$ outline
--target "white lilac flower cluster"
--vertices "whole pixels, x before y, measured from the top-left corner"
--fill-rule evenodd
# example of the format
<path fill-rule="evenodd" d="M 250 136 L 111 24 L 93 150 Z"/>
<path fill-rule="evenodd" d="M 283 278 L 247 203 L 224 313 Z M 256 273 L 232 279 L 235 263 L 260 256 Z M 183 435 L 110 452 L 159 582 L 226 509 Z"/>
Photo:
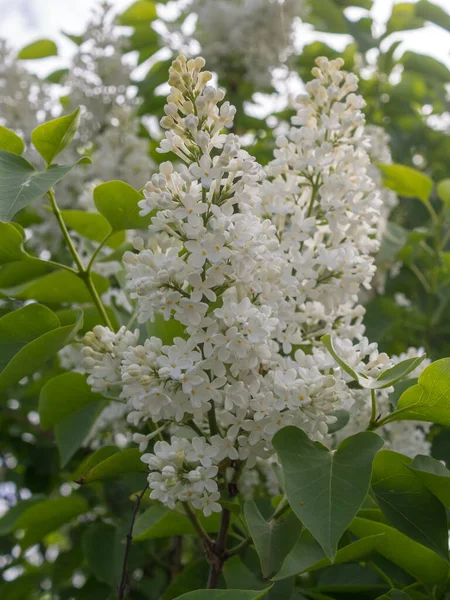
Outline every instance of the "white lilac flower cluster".
<path fill-rule="evenodd" d="M 374 270 L 372 254 L 377 250 L 376 230 L 380 213 L 380 198 L 368 173 L 367 141 L 356 77 L 342 71 L 343 61 L 319 58 L 306 97 L 301 97 L 291 130 L 278 141 L 278 150 L 266 173 L 241 146 L 236 135 L 222 131 L 232 125 L 235 108 L 224 100 L 224 92 L 208 85 L 212 74 L 202 70 L 205 60 L 179 57 L 172 63 L 169 79 L 171 89 L 161 126 L 167 130 L 159 150 L 176 154 L 182 163 L 177 167 L 166 161 L 145 187 L 140 214 L 152 214 L 150 245 L 146 248 L 142 239 L 135 240 L 136 251 L 124 254 L 130 296 L 136 303 L 139 322 L 146 323 L 150 337 L 140 346 L 135 334 L 122 328 L 116 334 L 100 326 L 85 337 L 84 362 L 92 389 L 99 391 L 119 385 L 129 410 L 128 421 L 134 426 L 150 425 L 151 433 L 135 435 L 143 453 L 150 439 L 170 425 L 190 426 L 197 436 L 190 441 L 173 435 L 170 442 L 158 442 L 143 459 L 149 465 L 151 496 L 172 508 L 177 501 L 189 501 L 206 514 L 220 510 L 218 481 L 235 483 L 242 469 L 264 471 L 263 461 L 274 456 L 271 439 L 282 426 L 297 425 L 315 440 L 330 441 L 329 426 L 336 422 L 335 410 L 352 407 L 359 397 L 349 384 L 351 380 L 319 342 L 322 335 L 330 333 L 342 358 L 368 377 L 376 377 L 393 362 L 363 337 L 363 308 L 357 304 L 361 286 L 369 287 Z M 165 320 L 177 331 L 170 344 L 151 334 L 153 326 L 160 331 Z"/>
<path fill-rule="evenodd" d="M 231 72 L 260 87 L 270 85 L 273 69 L 281 66 L 292 51 L 292 39 L 296 18 L 307 15 L 307 6 L 305 0 L 194 0 L 188 9 L 197 15 L 195 37 L 210 68 L 228 80 Z"/>

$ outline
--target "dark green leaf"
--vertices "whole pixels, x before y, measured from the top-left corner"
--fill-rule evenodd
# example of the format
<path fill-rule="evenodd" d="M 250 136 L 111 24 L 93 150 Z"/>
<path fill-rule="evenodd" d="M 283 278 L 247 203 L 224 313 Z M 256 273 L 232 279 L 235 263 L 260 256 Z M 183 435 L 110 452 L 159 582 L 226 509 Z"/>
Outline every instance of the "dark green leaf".
<path fill-rule="evenodd" d="M 113 455 L 119 452 L 119 449 L 115 446 L 104 446 L 94 452 L 83 461 L 77 468 L 74 473 L 72 477 L 74 481 L 83 480 L 88 473 L 98 464 Z"/>
<path fill-rule="evenodd" d="M 450 471 L 439 461 L 430 456 L 422 455 L 417 455 L 412 462 L 407 465 L 422 482 L 446 507 L 450 507 Z"/>
<path fill-rule="evenodd" d="M 133 542 L 141 542 L 150 539 L 163 538 L 187 534 L 194 534 L 195 531 L 189 519 L 180 513 L 172 511 L 158 504 L 150 508 L 138 517 L 135 524 Z M 197 516 L 204 529 L 208 532 L 215 532 L 219 530 L 220 524 L 220 516 L 216 513 L 206 518 L 199 512 Z"/>
<path fill-rule="evenodd" d="M 265 590 L 236 590 L 232 589 L 224 590 L 198 590 L 186 593 L 174 600 L 258 600 L 264 596 L 268 592 L 270 588 L 266 588 Z"/>
<path fill-rule="evenodd" d="M 6 389 L 24 377 L 32 374 L 43 364 L 57 353 L 61 348 L 67 344 L 82 324 L 82 312 L 78 311 L 75 322 L 62 326 L 54 313 L 45 307 L 35 304 L 31 304 L 6 315 L 0 319 L 0 389 Z"/>
<path fill-rule="evenodd" d="M 381 389 L 393 386 L 394 385 L 403 379 L 420 365 L 426 357 L 426 353 L 420 356 L 406 359 L 396 364 L 379 375 L 376 381 L 376 385 L 377 389 Z"/>
<path fill-rule="evenodd" d="M 127 473 L 140 472 L 147 472 L 148 468 L 141 460 L 141 454 L 138 449 L 126 449 L 113 454 L 96 464 L 77 481 L 79 484 L 85 484 L 106 479 L 119 477 Z"/>
<path fill-rule="evenodd" d="M 389 450 L 383 450 L 377 454 L 373 462 L 372 488 L 379 506 L 386 518 L 400 531 L 409 537 L 429 548 L 447 560 L 448 556 L 448 544 L 447 519 L 444 507 L 441 503 L 414 474 L 407 466 L 412 462 L 410 458 Z"/>
<path fill-rule="evenodd" d="M 332 0 L 322 0 L 319 2 L 315 2 L 311 3 L 311 12 L 309 19 L 318 30 L 333 33 L 348 33 L 348 23 L 344 16 L 342 9 L 337 6 Z"/>
<path fill-rule="evenodd" d="M 406 70 L 411 71 L 420 75 L 426 79 L 432 80 L 441 83 L 450 83 L 450 71 L 446 65 L 432 57 L 408 51 L 403 54 L 403 55 L 400 61 Z"/>
<path fill-rule="evenodd" d="M 146 229 L 150 223 L 152 216 L 140 217 L 139 214 L 140 209 L 138 204 L 143 198 L 142 194 L 126 183 L 121 181 L 111 181 L 98 185 L 94 190 L 94 202 L 97 209 L 108 221 L 114 231 L 122 231 L 128 229 Z"/>
<path fill-rule="evenodd" d="M 172 581 L 161 597 L 161 600 L 173 600 L 181 594 L 188 592 L 189 590 L 201 588 L 207 580 L 210 566 L 205 559 L 200 559 L 189 563 L 189 564 L 184 567 L 182 571 L 174 581 Z"/>
<path fill-rule="evenodd" d="M 419 0 L 415 6 L 415 11 L 417 16 L 427 21 L 430 21 L 439 26 L 449 31 L 450 31 L 450 15 L 445 10 L 445 9 L 427 0 Z"/>
<path fill-rule="evenodd" d="M 394 590 L 390 590 L 387 594 L 384 594 L 377 599 L 378 600 L 410 600 L 411 598 L 409 595 L 402 591 L 401 590 L 393 589 Z"/>
<path fill-rule="evenodd" d="M 55 439 L 59 450 L 61 467 L 65 466 L 80 447 L 86 438 L 102 409 L 106 406 L 106 401 L 89 404 L 78 409 L 68 415 L 56 424 L 55 429 Z"/>
<path fill-rule="evenodd" d="M 55 166 L 43 172 L 38 172 L 23 158 L 14 154 L 0 150 L 0 221 L 10 221 L 18 211 L 44 195 L 76 165 Z M 75 164 L 82 164 L 87 163 L 83 158 Z"/>
<path fill-rule="evenodd" d="M 115 581 L 114 557 L 112 555 L 116 541 L 116 530 L 114 526 L 100 522 L 92 525 L 85 532 L 82 540 L 83 550 L 86 560 L 88 566 L 98 580 L 113 586 Z"/>
<path fill-rule="evenodd" d="M 291 508 L 320 544 L 328 557 L 333 560 L 336 554 L 338 542 L 364 501 L 369 487 L 373 459 L 376 453 L 383 445 L 381 438 L 370 432 L 364 432 L 350 437 L 343 441 L 336 452 L 331 452 L 324 446 L 318 443 L 313 443 L 303 431 L 295 427 L 285 427 L 274 436 L 273 443 L 281 462 L 286 484 L 286 492 Z"/>
<path fill-rule="evenodd" d="M 386 539 L 378 546 L 377 550 L 380 554 L 400 567 L 415 578 L 424 583 L 433 586 L 447 580 L 448 568 L 448 563 L 434 552 L 414 541 L 392 527 L 381 522 L 358 517 L 353 520 L 349 528 L 354 534 L 361 538 L 378 534 L 384 533 Z"/>
<path fill-rule="evenodd" d="M 296 517 L 292 514 L 285 519 L 280 521 L 267 521 L 261 514 L 255 502 L 251 500 L 244 505 L 244 514 L 248 527 L 261 563 L 262 576 L 266 578 L 275 572 L 280 568 L 282 562 L 293 546 L 300 534 L 302 526 Z"/>
<path fill-rule="evenodd" d="M 36 495 L 31 498 L 26 500 L 22 500 L 12 507 L 8 509 L 6 513 L 0 518 L 0 536 L 6 535 L 15 529 L 15 523 L 24 512 L 33 505 L 39 503 L 44 499 L 44 495 Z"/>
<path fill-rule="evenodd" d="M 283 562 L 281 569 L 272 579 L 275 581 L 280 580 L 305 572 L 311 572 L 329 566 L 331 563 L 318 543 L 307 530 L 304 529 L 299 539 Z M 342 564 L 357 561 L 368 556 L 379 548 L 377 547 L 384 542 L 384 537 L 381 533 L 377 535 L 369 536 L 356 541 L 338 550 L 333 564 Z"/>
<path fill-rule="evenodd" d="M 15 133 L 7 128 L 0 125 L 0 149 L 11 153 L 17 155 L 21 155 L 23 152 L 25 147 L 24 143 L 20 137 Z"/>
<path fill-rule="evenodd" d="M 54 159 L 72 140 L 79 126 L 81 110 L 79 106 L 74 113 L 43 123 L 34 129 L 31 136 L 32 142 L 39 153 L 45 160 L 48 165 L 52 164 Z"/>
<path fill-rule="evenodd" d="M 58 54 L 57 46 L 52 40 L 46 39 L 42 39 L 34 42 L 26 46 L 19 51 L 18 58 L 26 60 L 35 59 L 46 58 L 44 57 L 54 56 Z"/>
<path fill-rule="evenodd" d="M 31 282 L 12 288 L 7 289 L 8 294 L 17 298 L 24 300 L 34 300 L 48 304 L 59 304 L 67 302 L 80 303 L 92 303 L 92 297 L 84 283 L 76 274 L 66 270 L 57 270 Z M 93 272 L 92 277 L 95 287 L 100 295 L 109 289 L 109 283 L 106 278 Z"/>
<path fill-rule="evenodd" d="M 45 384 L 40 393 L 39 402 L 39 411 L 41 423 L 44 429 L 48 429 L 58 424 L 66 417 L 79 409 L 91 404 L 104 401 L 104 397 L 100 394 L 91 391 L 90 387 L 86 382 L 86 376 L 79 373 L 69 372 L 57 376 L 51 379 Z"/>
<path fill-rule="evenodd" d="M 227 588 L 245 590 L 254 590 L 267 588 L 267 583 L 263 582 L 249 567 L 244 564 L 240 557 L 236 555 L 230 558 L 224 565 L 223 574 Z"/>
<path fill-rule="evenodd" d="M 89 507 L 85 499 L 79 495 L 73 494 L 71 496 L 52 499 L 35 504 L 24 511 L 15 523 L 14 530 L 25 530 L 25 536 L 20 540 L 20 544 L 23 549 L 27 548 L 42 540 L 47 534 L 57 529 L 61 526 L 73 520 L 79 515 L 88 511 Z"/>

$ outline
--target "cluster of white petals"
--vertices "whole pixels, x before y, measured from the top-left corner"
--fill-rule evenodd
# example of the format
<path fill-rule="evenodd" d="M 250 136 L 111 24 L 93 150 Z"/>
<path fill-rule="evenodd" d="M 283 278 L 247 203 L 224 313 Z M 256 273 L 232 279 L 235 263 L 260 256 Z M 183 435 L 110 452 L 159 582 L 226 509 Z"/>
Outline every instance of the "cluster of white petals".
<path fill-rule="evenodd" d="M 189 501 L 207 514 L 220 509 L 218 480 L 236 484 L 243 469 L 264 471 L 260 465 L 274 457 L 272 438 L 285 425 L 297 425 L 313 439 L 330 442 L 329 427 L 336 422 L 335 410 L 355 407 L 361 393 L 319 341 L 324 334 L 332 334 L 338 355 L 367 378 L 375 378 L 394 363 L 363 337 L 363 308 L 357 303 L 361 287 L 369 287 L 374 272 L 373 255 L 379 246 L 376 237 L 381 201 L 369 174 L 368 141 L 364 133 L 363 101 L 357 94 L 357 78 L 342 71 L 342 60 L 318 59 L 313 81 L 307 85 L 308 95 L 299 99 L 298 110 L 289 133 L 279 139 L 275 158 L 265 172 L 242 147 L 236 134 L 222 132 L 232 126 L 235 109 L 224 98 L 224 92 L 208 85 L 212 75 L 202 69 L 206 61 L 179 56 L 171 65 L 169 81 L 171 88 L 161 125 L 167 131 L 158 151 L 175 153 L 181 161 L 177 167 L 166 161 L 145 187 L 140 214 L 152 214 L 150 242 L 146 248 L 142 239 L 135 240 L 136 251 L 124 254 L 130 296 L 136 303 L 139 323 L 146 323 L 150 337 L 138 345 L 137 334 L 122 329 L 116 334 L 100 326 L 85 337 L 84 362 L 92 388 L 100 391 L 119 384 L 122 398 L 128 402 L 130 424 L 154 431 L 134 436 L 143 452 L 156 431 L 172 426 L 189 426 L 197 436 L 190 441 L 175 435 L 170 442 L 156 442 L 153 454 L 145 455 L 152 497 L 173 508 L 176 501 Z M 169 326 L 173 336 L 163 341 L 159 333 Z"/>

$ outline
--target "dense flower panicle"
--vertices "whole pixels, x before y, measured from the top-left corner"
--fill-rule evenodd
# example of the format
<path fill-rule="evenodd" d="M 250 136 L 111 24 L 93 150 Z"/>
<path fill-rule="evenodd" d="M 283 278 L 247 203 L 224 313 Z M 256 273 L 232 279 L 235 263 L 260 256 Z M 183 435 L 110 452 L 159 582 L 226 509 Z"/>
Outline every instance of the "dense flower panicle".
<path fill-rule="evenodd" d="M 297 425 L 314 439 L 334 443 L 328 431 L 338 409 L 355 407 L 360 394 L 349 386 L 350 379 L 319 342 L 323 334 L 332 333 L 339 352 L 356 369 L 372 379 L 394 363 L 363 337 L 363 310 L 356 300 L 361 287 L 371 285 L 380 199 L 367 172 L 369 164 L 361 100 L 356 94 L 356 78 L 341 71 L 342 62 L 319 59 L 314 81 L 308 85 L 309 98 L 302 98 L 289 135 L 281 141 L 267 174 L 241 146 L 237 135 L 222 132 L 232 125 L 235 108 L 223 99 L 225 93 L 210 86 L 211 74 L 203 70 L 204 60 L 179 57 L 173 62 L 169 77 L 171 88 L 161 124 L 167 131 L 158 151 L 175 153 L 182 162 L 176 167 L 166 161 L 146 185 L 140 207 L 142 215 L 152 214 L 150 243 L 135 239 L 135 250 L 124 255 L 130 298 L 136 302 L 138 321 L 146 324 L 151 336 L 138 346 L 138 336 L 123 328 L 116 334 L 100 326 L 87 336 L 84 362 L 92 389 L 101 390 L 119 384 L 122 398 L 128 402 L 128 421 L 139 428 L 152 421 L 160 430 L 188 424 L 197 435 L 191 441 L 174 436 L 170 442 L 156 442 L 153 454 L 144 456 L 150 470 L 151 497 L 173 507 L 176 501 L 189 501 L 207 514 L 220 509 L 218 481 L 235 481 L 254 468 L 263 474 L 272 489 L 277 485 L 267 474 L 273 457 L 272 436 L 285 425 Z M 150 333 L 167 321 L 178 330 L 169 344 Z M 134 437 L 143 452 L 154 435 L 142 433 Z"/>
<path fill-rule="evenodd" d="M 292 51 L 292 40 L 295 22 L 298 17 L 304 17 L 307 13 L 307 3 L 303 0 L 194 0 L 189 7 L 189 11 L 197 14 L 195 37 L 200 44 L 202 53 L 210 67 L 220 75 L 224 77 L 231 72 L 258 86 L 267 86 L 271 81 L 271 71 L 282 64 Z"/>

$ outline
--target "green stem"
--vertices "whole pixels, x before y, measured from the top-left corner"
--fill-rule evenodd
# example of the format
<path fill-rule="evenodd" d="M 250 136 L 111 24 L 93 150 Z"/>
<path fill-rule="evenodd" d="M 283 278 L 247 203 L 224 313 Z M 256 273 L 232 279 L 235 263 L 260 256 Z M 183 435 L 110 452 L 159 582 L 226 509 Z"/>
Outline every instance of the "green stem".
<path fill-rule="evenodd" d="M 78 275 L 78 271 L 77 271 L 71 267 L 68 266 L 58 262 L 50 260 L 45 260 L 46 263 L 53 266 L 57 267 L 57 268 L 66 270 L 76 275 Z"/>
<path fill-rule="evenodd" d="M 97 257 L 102 249 L 108 241 L 113 234 L 114 232 L 111 230 L 104 238 L 94 252 L 92 256 L 86 269 L 87 272 L 90 272 L 92 268 Z"/>
<path fill-rule="evenodd" d="M 78 273 L 78 275 L 84 282 L 91 296 L 96 307 L 107 327 L 113 331 L 115 330 L 110 320 L 105 308 L 97 291 L 94 284 L 90 272 L 84 271 Z"/>
<path fill-rule="evenodd" d="M 238 544 L 229 550 L 227 552 L 227 558 L 239 553 L 250 544 L 252 540 L 250 539 L 252 538 L 248 537 Z"/>
<path fill-rule="evenodd" d="M 114 331 L 114 329 L 103 304 L 93 282 L 90 272 L 85 270 L 79 255 L 73 243 L 64 221 L 60 210 L 57 204 L 53 188 L 51 188 L 47 194 L 49 198 L 52 210 L 55 216 L 59 226 L 68 249 L 77 267 L 78 271 L 72 269 L 77 276 L 80 277 L 85 284 L 104 322 L 110 329 Z M 55 264 L 59 266 L 59 262 Z"/>
<path fill-rule="evenodd" d="M 395 589 L 395 587 L 392 581 L 385 572 L 372 561 L 369 561 L 369 564 L 372 569 L 374 569 L 381 579 L 383 579 L 391 589 Z"/>
<path fill-rule="evenodd" d="M 214 543 L 203 528 L 194 512 L 187 501 L 182 503 L 185 513 L 185 514 L 193 526 L 203 545 L 205 549 L 210 551 Z"/>
<path fill-rule="evenodd" d="M 276 509 L 270 518 L 269 521 L 275 520 L 277 519 L 288 510 L 290 506 L 288 500 L 286 496 L 283 496 L 283 497 L 280 501 Z"/>
<path fill-rule="evenodd" d="M 49 198 L 52 210 L 56 218 L 66 244 L 70 252 L 77 267 L 79 272 L 85 271 L 80 258 L 74 246 L 67 228 L 64 221 L 60 210 L 57 204 L 53 188 L 51 188 L 47 194 Z"/>
<path fill-rule="evenodd" d="M 376 409 L 376 403 L 375 390 L 371 389 L 371 417 L 370 424 L 372 424 L 376 422 L 376 416 L 377 418 Z"/>

